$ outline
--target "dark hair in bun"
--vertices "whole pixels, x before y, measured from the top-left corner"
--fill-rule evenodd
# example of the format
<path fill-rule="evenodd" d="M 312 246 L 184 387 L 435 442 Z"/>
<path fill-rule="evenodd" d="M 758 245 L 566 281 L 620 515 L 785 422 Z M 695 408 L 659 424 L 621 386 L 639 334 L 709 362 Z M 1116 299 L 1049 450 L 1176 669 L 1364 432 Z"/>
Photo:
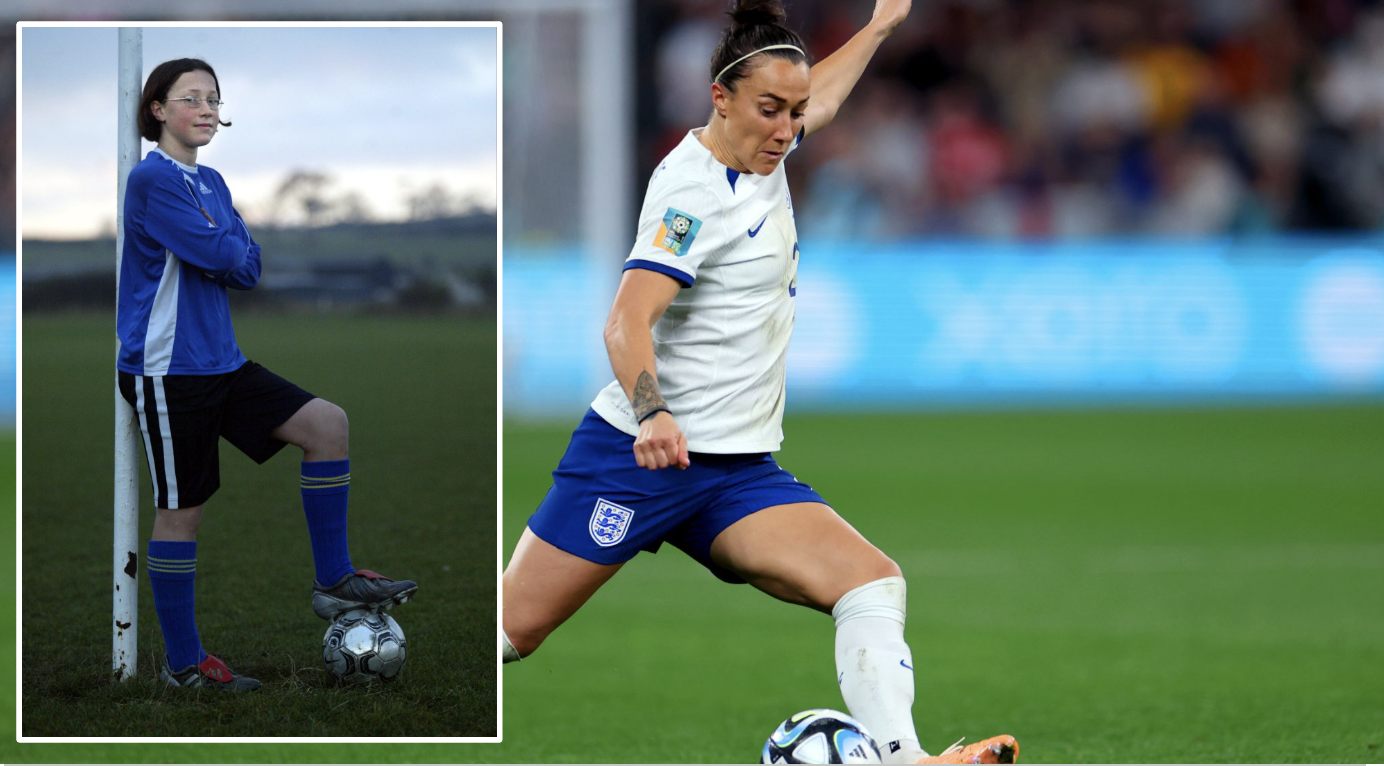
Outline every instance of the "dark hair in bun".
<path fill-rule="evenodd" d="M 780 0 L 736 0 L 728 14 L 733 22 L 723 31 L 721 39 L 711 58 L 710 75 L 712 79 L 733 92 L 738 81 L 746 76 L 755 59 L 751 57 L 726 68 L 738 59 L 762 48 L 774 45 L 793 45 L 805 51 L 806 47 L 797 34 L 783 26 L 787 16 Z M 807 63 L 807 55 L 791 49 L 779 48 L 763 52 L 762 55 L 785 59 L 795 63 Z"/>

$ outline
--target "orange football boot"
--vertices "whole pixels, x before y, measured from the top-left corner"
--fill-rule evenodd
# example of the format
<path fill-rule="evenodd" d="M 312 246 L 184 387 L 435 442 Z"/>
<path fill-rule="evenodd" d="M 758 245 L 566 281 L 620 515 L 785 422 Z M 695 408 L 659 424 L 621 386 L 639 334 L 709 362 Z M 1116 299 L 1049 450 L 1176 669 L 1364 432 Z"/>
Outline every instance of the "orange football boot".
<path fill-rule="evenodd" d="M 929 756 L 919 759 L 916 763 L 963 764 L 1012 764 L 1018 761 L 1019 746 L 1015 738 L 1009 735 L 999 735 L 963 747 L 959 741 L 936 756 Z"/>

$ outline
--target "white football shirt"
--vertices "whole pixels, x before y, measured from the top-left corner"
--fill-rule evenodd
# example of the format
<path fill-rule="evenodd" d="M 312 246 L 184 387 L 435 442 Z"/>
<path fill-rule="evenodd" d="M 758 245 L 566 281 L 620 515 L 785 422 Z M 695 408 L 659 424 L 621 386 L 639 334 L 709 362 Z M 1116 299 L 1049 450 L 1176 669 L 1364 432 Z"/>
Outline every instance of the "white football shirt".
<path fill-rule="evenodd" d="M 798 251 L 796 230 L 783 161 L 768 175 L 741 174 L 719 163 L 698 139 L 702 129 L 692 130 L 653 172 L 639 218 L 637 239 L 624 267 L 653 270 L 672 277 L 684 287 L 652 330 L 659 387 L 692 452 L 724 454 L 771 452 L 780 448 L 785 397 L 785 359 L 794 319 Z M 598 394 L 591 407 L 614 427 L 637 436 L 639 427 L 622 386 L 615 380 Z M 789 151 L 798 147 L 801 131 Z"/>

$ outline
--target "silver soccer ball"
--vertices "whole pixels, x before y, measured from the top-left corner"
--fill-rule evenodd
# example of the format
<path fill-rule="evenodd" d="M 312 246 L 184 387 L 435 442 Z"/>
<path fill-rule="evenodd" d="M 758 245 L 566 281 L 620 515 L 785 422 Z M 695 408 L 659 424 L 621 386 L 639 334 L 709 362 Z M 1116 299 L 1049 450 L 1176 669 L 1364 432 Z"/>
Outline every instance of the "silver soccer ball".
<path fill-rule="evenodd" d="M 335 619 L 328 628 L 323 638 L 322 655 L 328 671 L 340 681 L 351 683 L 366 683 L 392 680 L 402 672 L 406 657 L 406 639 L 397 621 L 385 613 L 358 609 L 346 612 Z"/>

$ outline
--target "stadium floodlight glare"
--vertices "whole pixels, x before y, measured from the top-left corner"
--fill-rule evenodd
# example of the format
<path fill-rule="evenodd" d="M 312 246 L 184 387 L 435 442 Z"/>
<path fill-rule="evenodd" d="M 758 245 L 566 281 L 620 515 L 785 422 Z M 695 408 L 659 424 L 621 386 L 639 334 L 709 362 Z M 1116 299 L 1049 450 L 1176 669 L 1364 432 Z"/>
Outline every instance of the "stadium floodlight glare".
<path fill-rule="evenodd" d="M 113 620 L 112 669 L 117 680 L 126 680 L 135 676 L 137 669 L 137 638 L 138 558 L 137 545 L 139 493 L 137 480 L 139 440 L 133 407 L 120 394 L 117 371 L 115 390 L 113 583 Z M 121 27 L 118 34 L 118 79 L 119 95 L 117 141 L 118 151 L 116 236 L 116 270 L 117 300 L 125 231 L 123 213 L 125 192 L 128 175 L 136 164 L 141 146 L 136 119 L 141 92 L 142 68 L 142 29 Z M 120 346 L 117 336 L 116 347 L 117 360 Z"/>

